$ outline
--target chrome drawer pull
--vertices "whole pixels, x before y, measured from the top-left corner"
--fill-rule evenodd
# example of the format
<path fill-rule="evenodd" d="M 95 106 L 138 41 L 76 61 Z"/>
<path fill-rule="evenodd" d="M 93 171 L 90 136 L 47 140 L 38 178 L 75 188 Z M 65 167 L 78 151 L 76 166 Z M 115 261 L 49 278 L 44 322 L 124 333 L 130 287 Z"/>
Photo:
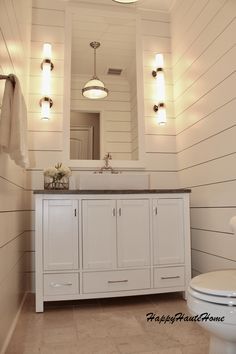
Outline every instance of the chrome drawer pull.
<path fill-rule="evenodd" d="M 51 281 L 50 286 L 57 288 L 57 287 L 66 286 L 71 286 L 74 284 L 70 283 L 56 283 L 52 282 Z"/>
<path fill-rule="evenodd" d="M 109 285 L 110 284 L 117 283 L 125 283 L 129 281 L 126 279 L 124 280 L 120 280 L 114 281 L 108 280 Z"/>
<path fill-rule="evenodd" d="M 114 207 L 112 210 L 112 216 L 116 216 L 116 209 Z"/>
<path fill-rule="evenodd" d="M 169 277 L 161 277 L 162 280 L 171 279 L 176 279 L 181 277 L 179 276 L 171 276 Z"/>

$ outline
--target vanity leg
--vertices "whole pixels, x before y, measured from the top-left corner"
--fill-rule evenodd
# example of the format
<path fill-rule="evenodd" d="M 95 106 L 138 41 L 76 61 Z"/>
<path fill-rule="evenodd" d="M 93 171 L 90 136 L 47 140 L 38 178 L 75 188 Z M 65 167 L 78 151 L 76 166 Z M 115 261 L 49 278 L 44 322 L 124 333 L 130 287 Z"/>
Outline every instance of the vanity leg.
<path fill-rule="evenodd" d="M 42 298 L 41 297 L 36 295 L 36 312 L 44 312 L 44 303 Z"/>

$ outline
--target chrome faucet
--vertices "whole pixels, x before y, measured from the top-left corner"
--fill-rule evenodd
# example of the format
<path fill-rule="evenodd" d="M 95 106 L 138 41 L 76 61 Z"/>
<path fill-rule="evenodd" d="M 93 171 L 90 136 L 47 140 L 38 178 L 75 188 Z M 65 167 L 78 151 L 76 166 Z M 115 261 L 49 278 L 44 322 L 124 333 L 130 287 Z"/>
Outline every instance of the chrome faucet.
<path fill-rule="evenodd" d="M 112 156 L 108 151 L 107 155 L 106 153 L 103 159 L 105 162 L 105 164 L 103 168 L 106 170 L 110 170 L 111 168 L 111 166 L 109 164 L 109 160 L 112 160 Z"/>
<path fill-rule="evenodd" d="M 109 152 L 107 153 L 106 153 L 103 159 L 105 162 L 104 167 L 103 165 L 97 173 L 101 173 L 111 171 L 109 172 L 116 174 L 120 172 L 114 170 L 111 166 L 109 162 L 111 159 L 112 161 L 112 156 Z"/>

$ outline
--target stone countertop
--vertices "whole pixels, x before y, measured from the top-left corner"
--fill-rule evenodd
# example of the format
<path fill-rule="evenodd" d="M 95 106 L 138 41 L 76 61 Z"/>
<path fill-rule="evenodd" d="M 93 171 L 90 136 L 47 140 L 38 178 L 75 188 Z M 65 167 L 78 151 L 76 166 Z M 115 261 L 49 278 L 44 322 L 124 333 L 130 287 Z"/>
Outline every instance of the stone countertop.
<path fill-rule="evenodd" d="M 88 194 L 118 194 L 152 194 L 171 193 L 191 193 L 191 189 L 146 189 L 120 190 L 81 190 L 77 189 L 79 190 L 34 190 L 34 194 Z"/>

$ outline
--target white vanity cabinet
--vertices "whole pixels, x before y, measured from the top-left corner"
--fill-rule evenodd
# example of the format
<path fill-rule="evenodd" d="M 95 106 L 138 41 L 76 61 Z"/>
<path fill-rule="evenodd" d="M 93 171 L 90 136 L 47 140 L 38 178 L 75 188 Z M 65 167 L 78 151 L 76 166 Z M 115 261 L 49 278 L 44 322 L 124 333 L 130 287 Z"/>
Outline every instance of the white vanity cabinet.
<path fill-rule="evenodd" d="M 189 190 L 183 190 L 174 192 L 150 191 L 125 193 L 96 191 L 88 193 L 81 191 L 60 191 L 56 192 L 36 191 L 36 312 L 42 312 L 44 301 L 65 300 L 158 293 L 176 291 L 186 291 L 190 277 L 190 243 L 189 220 Z"/>
<path fill-rule="evenodd" d="M 153 241 L 154 261 L 154 265 L 179 264 L 184 264 L 185 248 L 184 219 L 184 204 L 182 198 L 162 198 L 160 199 L 153 199 Z"/>
<path fill-rule="evenodd" d="M 113 269 L 125 267 L 133 267 L 146 266 L 150 263 L 149 244 L 149 199 L 103 200 L 82 200 L 82 222 L 83 258 L 83 269 Z"/>
<path fill-rule="evenodd" d="M 150 226 L 149 199 L 138 199 L 134 200 L 130 199 L 123 199 L 117 201 L 117 264 L 119 268 L 132 267 L 142 267 L 150 265 Z"/>
<path fill-rule="evenodd" d="M 153 254 L 154 276 L 154 287 L 159 288 L 173 286 L 183 286 L 185 282 L 185 257 L 188 257 L 189 250 L 185 247 L 189 247 L 186 243 L 186 233 L 185 229 L 186 217 L 184 210 L 184 199 L 180 197 L 174 197 L 172 198 L 161 198 L 153 200 Z"/>
<path fill-rule="evenodd" d="M 78 204 L 77 200 L 63 200 L 58 199 L 54 200 L 43 200 L 43 267 L 45 271 L 72 270 L 78 268 Z"/>
<path fill-rule="evenodd" d="M 116 265 L 116 202 L 113 200 L 82 200 L 82 233 L 83 255 L 83 269 L 113 269 Z"/>

